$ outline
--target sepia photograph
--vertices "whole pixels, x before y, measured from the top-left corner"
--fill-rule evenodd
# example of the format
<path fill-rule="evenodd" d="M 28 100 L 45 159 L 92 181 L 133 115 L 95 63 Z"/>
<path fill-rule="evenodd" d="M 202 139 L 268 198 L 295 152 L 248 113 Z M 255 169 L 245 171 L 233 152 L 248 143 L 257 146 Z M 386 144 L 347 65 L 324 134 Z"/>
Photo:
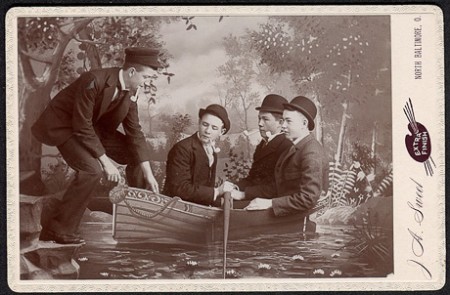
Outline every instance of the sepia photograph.
<path fill-rule="evenodd" d="M 420 151 L 427 161 L 423 172 L 428 178 L 439 172 L 439 157 L 430 158 L 431 143 L 427 146 L 428 130 L 414 120 L 423 122 L 421 109 L 406 95 L 400 99 L 405 112 L 393 115 L 393 85 L 392 16 L 388 13 L 303 13 L 297 9 L 296 13 L 206 13 L 122 13 L 118 8 L 107 13 L 78 14 L 67 9 L 62 13 L 19 13 L 15 18 L 15 58 L 17 110 L 17 209 L 18 218 L 16 251 L 21 250 L 16 272 L 19 282 L 86 281 L 181 281 L 271 279 L 386 279 L 395 275 L 395 220 L 402 220 L 402 209 L 394 210 L 395 180 L 399 171 L 394 168 L 393 121 L 401 118 L 403 131 L 418 135 L 420 125 Z M 410 177 L 410 183 L 420 196 L 423 188 L 417 177 Z M 432 271 L 414 259 L 415 268 L 432 277 Z M 418 140 L 411 139 L 411 158 L 418 149 Z M 416 79 L 423 73 L 417 64 L 415 69 Z M 414 30 L 416 43 L 423 32 Z M 416 199 L 408 210 L 421 203 Z"/>

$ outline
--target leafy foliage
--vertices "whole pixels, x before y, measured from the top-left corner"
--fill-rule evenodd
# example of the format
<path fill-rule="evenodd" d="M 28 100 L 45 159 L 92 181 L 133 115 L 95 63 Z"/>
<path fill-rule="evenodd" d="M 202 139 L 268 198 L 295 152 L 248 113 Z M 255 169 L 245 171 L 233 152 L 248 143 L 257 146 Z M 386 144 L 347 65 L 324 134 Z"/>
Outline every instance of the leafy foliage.
<path fill-rule="evenodd" d="M 380 227 L 377 227 L 378 219 L 377 215 L 372 216 L 369 209 L 363 218 L 361 225 L 359 226 L 355 223 L 353 223 L 354 230 L 349 233 L 353 238 L 344 247 L 351 251 L 354 255 L 354 256 L 362 258 L 370 264 L 378 268 L 382 268 L 387 272 L 392 271 L 393 252 L 392 245 L 392 237 L 387 234 L 386 230 Z"/>
<path fill-rule="evenodd" d="M 335 142 L 338 135 L 332 132 L 340 122 L 341 104 L 348 101 L 351 117 L 345 134 L 350 143 L 357 138 L 368 139 L 374 121 L 378 121 L 383 132 L 381 139 L 385 158 L 391 158 L 391 136 L 384 133 L 391 130 L 390 81 L 389 20 L 384 17 L 371 17 L 363 16 L 341 17 L 294 16 L 296 17 L 272 17 L 257 30 L 249 32 L 253 49 L 260 53 L 261 62 L 269 66 L 272 73 L 286 73 L 290 74 L 294 89 L 297 93 L 311 97 L 321 109 L 323 115 L 324 139 L 331 136 Z"/>
<path fill-rule="evenodd" d="M 18 34 L 19 42 L 24 45 L 27 49 L 36 50 L 42 53 L 46 50 L 53 49 L 57 46 L 60 33 L 61 33 L 61 28 L 67 21 L 71 21 L 73 18 L 36 17 L 38 18 L 18 18 Z"/>
<path fill-rule="evenodd" d="M 57 158 L 57 163 L 55 164 L 50 163 L 47 169 L 42 169 L 42 173 L 43 181 L 49 194 L 59 192 L 66 189 L 74 178 L 75 174 L 73 170 L 69 167 L 63 159 L 60 154 Z"/>
<path fill-rule="evenodd" d="M 375 169 L 377 163 L 380 160 L 376 158 L 371 156 L 371 149 L 366 145 L 358 141 L 353 143 L 352 148 L 353 146 L 353 153 L 352 151 L 351 158 L 352 162 L 359 162 L 361 166 L 361 167 L 366 174 L 370 174 L 371 170 Z"/>
<path fill-rule="evenodd" d="M 183 134 L 188 127 L 192 125 L 192 121 L 190 115 L 188 114 L 183 114 L 177 113 L 172 116 L 171 126 L 171 130 L 167 141 L 167 148 L 168 150 L 173 147 L 173 145 L 183 138 Z"/>
<path fill-rule="evenodd" d="M 251 166 L 251 160 L 244 156 L 244 151 L 239 154 L 235 152 L 232 147 L 229 152 L 229 162 L 225 163 L 225 167 L 223 170 L 226 179 L 234 183 L 236 183 L 247 176 Z"/>
<path fill-rule="evenodd" d="M 63 56 L 59 72 L 59 78 L 56 82 L 55 86 L 55 90 L 58 91 L 62 90 L 64 88 L 69 85 L 70 81 L 74 80 L 78 77 L 79 73 L 78 74 L 72 65 L 76 62 L 76 58 L 72 49 L 71 49 L 69 50 L 68 50 L 67 54 Z"/>

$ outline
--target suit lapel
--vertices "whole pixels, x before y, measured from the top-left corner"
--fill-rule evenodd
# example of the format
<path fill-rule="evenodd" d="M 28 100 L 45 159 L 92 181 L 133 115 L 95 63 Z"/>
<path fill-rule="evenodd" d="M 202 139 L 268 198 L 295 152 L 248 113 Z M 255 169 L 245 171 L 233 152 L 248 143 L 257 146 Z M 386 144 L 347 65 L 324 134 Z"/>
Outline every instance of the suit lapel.
<path fill-rule="evenodd" d="M 101 106 L 99 116 L 101 116 L 107 111 L 108 107 L 111 103 L 113 96 L 119 82 L 118 77 L 119 69 L 117 68 L 113 68 L 109 73 L 105 81 L 102 100 L 101 102 Z"/>
<path fill-rule="evenodd" d="M 193 148 L 196 160 L 197 161 L 203 165 L 204 164 L 208 166 L 209 166 L 209 162 L 208 157 L 206 154 L 206 152 L 203 147 L 201 142 L 200 141 L 197 136 L 197 133 L 195 133 L 191 136 L 192 144 L 192 148 Z"/>
<path fill-rule="evenodd" d="M 285 162 L 291 157 L 299 150 L 301 150 L 306 143 L 311 140 L 311 135 L 307 135 L 307 136 L 294 145 L 289 148 L 287 154 L 283 158 L 281 166 L 284 167 Z"/>
<path fill-rule="evenodd" d="M 283 139 L 283 138 L 282 134 L 278 135 L 274 138 L 265 146 L 264 145 L 264 141 L 261 141 L 260 145 L 258 147 L 260 148 L 257 150 L 255 150 L 255 156 L 254 161 L 257 161 L 267 156 L 276 151 Z"/>

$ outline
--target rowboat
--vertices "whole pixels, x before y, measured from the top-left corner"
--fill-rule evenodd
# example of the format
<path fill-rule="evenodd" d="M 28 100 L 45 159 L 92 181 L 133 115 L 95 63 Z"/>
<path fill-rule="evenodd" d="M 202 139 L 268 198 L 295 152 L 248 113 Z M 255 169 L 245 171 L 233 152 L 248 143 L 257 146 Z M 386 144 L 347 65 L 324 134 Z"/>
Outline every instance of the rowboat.
<path fill-rule="evenodd" d="M 170 197 L 152 192 L 147 190 L 122 186 L 118 186 L 109 193 L 109 198 L 113 205 L 113 238 L 119 243 L 145 243 L 202 245 L 223 240 L 224 220 L 224 209 L 206 206 L 185 201 L 177 197 Z M 273 214 L 273 210 L 264 210 L 250 211 L 242 209 L 249 203 L 243 201 L 235 202 L 230 212 L 229 223 L 228 240 L 232 240 L 265 234 L 276 234 L 297 232 L 301 233 L 310 233 L 315 231 L 315 224 L 308 219 L 309 214 L 321 208 L 315 208 L 311 211 L 301 214 L 278 217 Z"/>

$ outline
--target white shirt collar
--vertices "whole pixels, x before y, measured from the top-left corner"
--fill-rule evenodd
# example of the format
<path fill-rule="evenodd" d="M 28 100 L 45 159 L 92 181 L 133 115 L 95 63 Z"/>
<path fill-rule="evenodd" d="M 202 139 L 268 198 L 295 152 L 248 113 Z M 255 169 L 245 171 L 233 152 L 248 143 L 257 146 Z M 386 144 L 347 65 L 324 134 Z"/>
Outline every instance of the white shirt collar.
<path fill-rule="evenodd" d="M 303 137 L 299 137 L 294 140 L 293 141 L 293 145 L 295 145 L 299 143 L 302 139 L 306 138 L 309 134 L 307 134 L 307 135 Z"/>
<path fill-rule="evenodd" d="M 283 133 L 280 131 L 280 132 L 273 134 L 269 135 L 266 141 L 268 143 L 278 135 Z"/>
<path fill-rule="evenodd" d="M 127 89 L 124 81 L 123 74 L 123 69 L 120 69 L 119 74 L 119 82 L 121 86 L 121 89 L 124 90 L 130 90 L 128 89 Z"/>

